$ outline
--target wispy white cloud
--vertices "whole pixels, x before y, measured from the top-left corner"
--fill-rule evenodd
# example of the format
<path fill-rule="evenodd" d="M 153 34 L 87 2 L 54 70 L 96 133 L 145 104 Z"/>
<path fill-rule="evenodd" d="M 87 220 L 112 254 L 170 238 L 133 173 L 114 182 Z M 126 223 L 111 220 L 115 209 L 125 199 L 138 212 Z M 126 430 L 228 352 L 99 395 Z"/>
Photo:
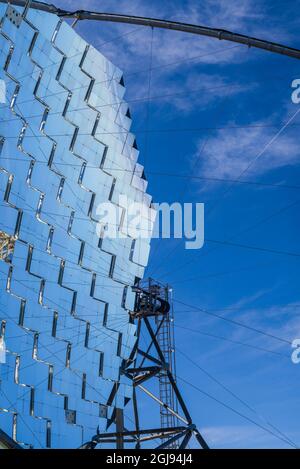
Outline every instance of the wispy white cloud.
<path fill-rule="evenodd" d="M 228 129 L 218 129 L 209 140 L 205 148 L 205 154 L 202 159 L 203 163 L 200 169 L 201 176 L 233 179 L 239 177 L 245 170 L 253 175 L 260 175 L 268 171 L 276 169 L 296 163 L 299 158 L 299 140 L 296 132 L 286 131 L 274 139 L 279 129 L 268 127 L 268 122 L 254 121 L 246 128 L 238 128 L 238 125 L 234 123 L 228 123 Z M 203 142 L 199 140 L 195 157 L 197 159 L 201 151 Z"/>
<path fill-rule="evenodd" d="M 155 63 L 162 65 L 169 63 L 176 64 L 178 69 L 181 65 L 180 61 L 199 56 L 199 62 L 205 64 L 220 64 L 243 60 L 248 57 L 247 48 L 223 41 L 217 42 L 210 38 L 184 33 L 155 29 L 153 33 L 153 46 Z M 174 5 L 150 3 L 136 0 L 129 10 L 136 15 L 142 15 L 153 17 L 164 18 L 197 24 L 211 25 L 243 31 L 251 19 L 255 18 L 250 11 L 250 3 L 242 0 L 236 8 L 230 8 L 228 2 L 216 1 L 209 1 L 201 4 L 191 1 L 187 2 L 181 7 Z M 149 56 L 150 42 L 152 34 L 150 28 L 137 28 L 137 34 L 125 34 L 119 41 L 108 43 L 105 47 L 105 51 L 112 60 L 121 60 L 123 68 L 129 70 L 142 60 L 147 62 Z M 120 2 L 118 12 L 128 12 L 128 6 L 127 2 Z M 109 2 L 104 2 L 102 9 L 110 9 Z M 177 67 L 173 65 L 171 72 Z M 255 17 L 259 17 L 257 12 Z"/>
<path fill-rule="evenodd" d="M 233 341 L 242 342 L 249 344 L 256 347 L 282 353 L 286 358 L 282 357 L 288 364 L 289 356 L 292 352 L 292 349 L 288 342 L 292 342 L 296 338 L 300 337 L 300 308 L 298 307 L 300 300 L 283 305 L 277 304 L 263 307 L 249 306 L 249 305 L 264 294 L 264 290 L 246 298 L 242 298 L 237 302 L 226 306 L 224 310 L 217 310 L 207 307 L 206 309 L 226 318 L 231 319 L 265 332 L 271 336 L 267 336 L 259 333 L 233 324 L 227 323 L 219 318 L 215 318 L 195 311 L 188 314 L 189 319 L 195 331 L 199 330 L 204 332 L 213 333 L 215 329 L 219 331 L 219 335 Z M 241 351 L 247 351 L 247 356 L 244 353 L 235 355 L 235 362 L 240 360 L 245 367 L 248 359 L 250 361 L 258 354 L 265 355 L 271 359 L 272 366 L 277 363 L 280 357 L 275 355 L 270 354 L 266 355 L 266 352 L 250 348 L 246 348 L 232 343 L 220 340 L 219 342 L 212 341 L 212 347 L 205 351 L 201 355 L 202 362 L 218 359 L 233 348 L 240 348 Z M 284 339 L 285 341 L 275 340 L 271 335 Z M 200 337 L 196 334 L 191 336 L 195 341 Z M 257 369 L 254 373 L 259 373 Z"/>
<path fill-rule="evenodd" d="M 152 92 L 150 96 L 158 109 L 165 106 L 167 100 L 169 110 L 173 113 L 174 108 L 179 112 L 188 113 L 195 109 L 205 109 L 210 104 L 224 98 L 224 96 L 229 97 L 247 92 L 255 86 L 252 84 L 238 82 L 221 75 L 204 73 L 191 73 L 179 80 L 165 80 L 165 77 L 160 75 L 153 78 L 152 85 Z M 136 92 L 140 95 L 140 90 Z"/>
<path fill-rule="evenodd" d="M 206 427 L 202 429 L 202 432 L 213 448 L 234 448 L 238 449 L 251 448 L 275 448 L 277 447 L 282 448 L 289 447 L 289 445 L 273 437 L 257 427 L 248 425 L 226 425 L 222 426 L 216 426 Z"/>
<path fill-rule="evenodd" d="M 176 2 L 147 2 L 143 0 L 133 0 L 129 2 L 122 0 L 117 2 L 92 0 L 61 0 L 60 6 L 74 10 L 78 8 L 84 8 L 92 10 L 115 12 L 151 17 L 162 18 L 227 29 L 246 34 L 272 38 L 275 33 L 277 40 L 286 38 L 287 34 L 285 30 L 273 26 L 267 11 L 264 7 L 264 3 L 253 0 L 232 0 L 228 1 L 218 0 L 208 0 L 201 2 L 190 0 L 180 4 Z M 155 55 L 158 63 L 164 63 L 200 54 L 204 52 L 212 52 L 203 59 L 203 63 L 226 63 L 241 59 L 236 50 L 231 50 L 232 44 L 220 41 L 219 43 L 212 39 L 179 32 L 165 31 L 156 29 L 154 33 L 156 40 Z M 111 43 L 105 50 L 111 57 L 123 61 L 122 52 L 126 52 L 126 60 L 129 66 L 137 58 L 146 58 L 149 48 L 150 28 L 135 27 L 142 32 L 137 35 L 125 35 L 115 43 Z M 215 58 L 213 51 L 224 47 L 224 54 L 218 54 Z M 125 25 L 113 27 L 121 32 L 126 32 Z M 99 43 L 104 42 L 100 28 L 99 33 L 100 38 Z M 268 22 L 266 22 L 266 16 L 268 16 Z M 241 45 L 241 49 L 247 49 Z"/>
<path fill-rule="evenodd" d="M 300 336 L 300 315 L 299 302 L 293 302 L 286 305 L 274 305 L 270 307 L 260 308 L 249 308 L 245 310 L 239 315 L 239 319 L 243 322 L 252 324 L 256 327 L 263 325 L 263 330 L 271 334 L 291 342 L 296 337 Z M 273 347 L 288 347 L 288 344 L 285 344 L 272 339 L 267 339 L 261 336 L 258 340 L 268 341 L 268 346 L 271 342 Z"/>
<path fill-rule="evenodd" d="M 138 71 L 130 80 L 129 99 L 139 98 L 147 93 L 150 60 L 151 38 L 153 33 L 153 49 L 151 89 L 151 95 L 174 94 L 169 102 L 171 108 L 188 113 L 200 106 L 204 106 L 216 99 L 219 99 L 230 81 L 225 75 L 222 66 L 248 60 L 254 55 L 244 46 L 185 33 L 155 29 L 152 34 L 151 29 L 134 25 L 98 23 L 97 28 L 94 23 L 83 22 L 78 24 L 78 31 L 114 63 L 125 71 L 125 79 Z M 273 27 L 271 21 L 265 22 L 267 13 L 262 2 L 254 0 L 207 0 L 203 2 L 189 0 L 181 4 L 174 2 L 147 2 L 143 0 L 133 0 L 129 2 L 122 0 L 117 2 L 92 0 L 61 0 L 59 6 L 73 10 L 80 9 L 98 10 L 169 19 L 221 28 L 264 37 L 270 35 L 271 39 Z M 232 88 L 225 90 L 230 96 L 248 90 L 247 86 L 237 80 L 232 81 Z M 285 33 L 276 25 L 276 39 L 283 38 Z M 195 64 L 203 64 L 203 72 L 195 74 Z M 166 105 L 166 99 L 154 101 L 159 108 Z M 194 93 L 193 90 L 199 86 L 204 88 L 204 93 Z M 137 104 L 144 106 L 144 102 L 140 100 Z M 181 92 L 181 96 L 174 96 Z"/>
<path fill-rule="evenodd" d="M 263 289 L 253 293 L 254 294 L 248 295 L 250 296 L 240 298 L 240 299 L 229 307 L 229 311 L 232 310 L 238 310 L 244 308 L 252 303 L 258 299 L 262 298 L 264 295 L 272 291 L 273 289 L 274 288 L 270 288 L 266 289 Z"/>

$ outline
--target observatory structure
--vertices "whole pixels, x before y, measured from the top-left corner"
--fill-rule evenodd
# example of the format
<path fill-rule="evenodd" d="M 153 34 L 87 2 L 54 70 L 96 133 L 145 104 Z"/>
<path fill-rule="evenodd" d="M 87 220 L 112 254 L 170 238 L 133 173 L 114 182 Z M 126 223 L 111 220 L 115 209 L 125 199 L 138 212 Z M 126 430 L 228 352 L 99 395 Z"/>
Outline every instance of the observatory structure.
<path fill-rule="evenodd" d="M 1 82 L 0 117 L 0 417 L 0 429 L 24 448 L 76 448 L 92 438 L 96 430 L 103 432 L 114 414 L 132 398 L 133 386 L 128 376 L 120 373 L 121 364 L 131 355 L 136 339 L 136 327 L 128 312 L 134 310 L 135 294 L 130 287 L 143 277 L 149 254 L 149 239 L 132 238 L 123 227 L 127 209 L 119 204 L 121 195 L 144 206 L 151 226 L 154 216 L 142 166 L 138 162 L 138 152 L 135 136 L 130 132 L 131 115 L 124 97 L 125 90 L 122 72 L 93 47 L 85 42 L 65 21 L 51 13 L 0 3 L 0 78 Z M 115 240 L 105 236 L 105 224 L 99 229 L 98 207 L 104 203 L 118 209 L 117 230 L 123 234 Z"/>

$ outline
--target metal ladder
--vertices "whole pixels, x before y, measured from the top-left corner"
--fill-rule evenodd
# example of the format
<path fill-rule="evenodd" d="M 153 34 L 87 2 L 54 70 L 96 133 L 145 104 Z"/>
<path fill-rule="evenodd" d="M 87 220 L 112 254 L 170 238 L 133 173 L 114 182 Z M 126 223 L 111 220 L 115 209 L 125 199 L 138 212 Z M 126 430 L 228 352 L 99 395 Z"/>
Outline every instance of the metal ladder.
<path fill-rule="evenodd" d="M 175 351 L 174 334 L 174 327 L 173 306 L 170 300 L 170 288 L 167 286 L 162 288 L 160 294 L 164 299 L 170 303 L 171 307 L 169 312 L 164 315 L 164 320 L 157 335 L 157 340 L 166 361 L 169 365 L 170 370 L 176 379 Z M 167 375 L 166 371 L 162 370 L 158 375 L 159 379 L 159 392 L 160 400 L 168 406 L 176 411 L 178 410 L 177 400 L 175 397 L 174 392 Z M 178 423 L 175 417 L 169 410 L 162 406 L 160 406 L 160 413 L 161 427 L 164 428 L 173 427 Z M 168 447 L 174 449 L 178 448 L 178 443 L 176 441 Z M 159 315 L 156 319 L 157 324 L 162 320 L 163 316 Z"/>

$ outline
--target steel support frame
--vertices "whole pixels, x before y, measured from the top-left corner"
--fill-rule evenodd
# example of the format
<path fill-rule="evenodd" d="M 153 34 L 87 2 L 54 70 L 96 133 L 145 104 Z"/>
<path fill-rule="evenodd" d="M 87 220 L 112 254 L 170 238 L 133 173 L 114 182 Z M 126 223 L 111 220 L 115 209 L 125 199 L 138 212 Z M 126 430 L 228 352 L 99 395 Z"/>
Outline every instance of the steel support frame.
<path fill-rule="evenodd" d="M 140 442 L 152 440 L 169 438 L 168 440 L 158 446 L 157 449 L 167 448 L 171 443 L 176 441 L 182 437 L 184 438 L 181 444 L 181 448 L 185 448 L 194 430 L 193 426 L 189 427 L 182 426 L 172 427 L 163 429 L 159 428 L 144 429 L 140 429 L 132 431 L 123 431 L 121 434 L 119 431 L 106 433 L 99 433 L 93 437 L 92 441 L 85 444 L 81 449 L 90 449 L 95 448 L 98 443 L 114 443 L 117 445 L 117 449 L 124 449 L 119 444 L 121 438 L 123 443 L 136 443 L 136 448 L 140 448 Z M 138 442 L 135 437 L 138 437 Z"/>
<path fill-rule="evenodd" d="M 138 317 L 137 336 L 135 345 L 128 359 L 123 364 L 120 372 L 133 381 L 133 396 L 132 401 L 134 414 L 135 430 L 128 430 L 123 427 L 123 420 L 120 421 L 120 409 L 116 409 L 107 427 L 108 428 L 114 421 L 116 424 L 116 432 L 109 432 L 97 433 L 92 440 L 81 447 L 83 449 L 91 449 L 96 447 L 100 443 L 114 443 L 118 449 L 122 449 L 126 443 L 135 443 L 135 448 L 139 449 L 142 443 L 150 440 L 159 439 L 165 440 L 155 448 L 158 449 L 164 449 L 181 439 L 179 446 L 180 450 L 186 448 L 193 434 L 202 449 L 209 449 L 208 445 L 196 426 L 194 424 L 183 398 L 161 350 L 157 338 L 158 331 L 161 326 L 161 321 L 157 326 L 156 332 L 154 331 L 152 325 L 147 317 Z M 136 393 L 137 387 L 144 391 L 160 405 L 164 406 L 174 414 L 184 425 L 179 425 L 166 428 L 156 428 L 144 429 L 140 427 L 138 408 Z M 149 379 L 157 376 L 162 369 L 166 371 L 168 378 L 173 389 L 184 417 L 178 414 L 175 410 L 171 409 L 150 392 L 140 385 Z M 145 353 L 139 346 L 142 320 L 144 322 L 150 338 L 150 342 Z M 111 404 L 118 389 L 118 385 L 116 384 L 108 401 L 108 405 Z M 145 359 L 153 362 L 154 366 L 150 365 L 144 366 Z M 154 347 L 157 357 L 149 353 L 152 347 Z M 140 366 L 137 365 L 138 358 L 142 358 Z"/>

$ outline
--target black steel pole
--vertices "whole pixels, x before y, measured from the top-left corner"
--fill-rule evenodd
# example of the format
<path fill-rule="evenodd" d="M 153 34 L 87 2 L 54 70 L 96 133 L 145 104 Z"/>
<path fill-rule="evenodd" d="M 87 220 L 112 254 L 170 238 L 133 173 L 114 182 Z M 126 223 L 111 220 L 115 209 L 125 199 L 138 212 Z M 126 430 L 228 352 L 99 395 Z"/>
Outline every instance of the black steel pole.
<path fill-rule="evenodd" d="M 197 429 L 194 430 L 195 436 L 196 438 L 200 445 L 201 445 L 203 449 L 209 449 L 209 447 L 204 439 L 200 433 Z"/>
<path fill-rule="evenodd" d="M 192 433 L 189 429 L 184 437 L 179 447 L 179 449 L 186 449 L 187 446 L 192 435 Z"/>
<path fill-rule="evenodd" d="M 162 449 L 167 448 L 183 436 L 185 435 L 186 431 L 186 430 L 174 436 L 168 440 L 164 442 L 155 448 L 158 449 Z"/>
<path fill-rule="evenodd" d="M 145 323 L 152 340 L 154 346 L 160 359 L 162 363 L 166 365 L 165 359 L 160 347 L 157 341 L 157 339 L 154 333 L 150 323 L 147 317 L 144 317 L 144 321 Z"/>
<path fill-rule="evenodd" d="M 164 358 L 164 356 L 157 341 L 150 323 L 146 317 L 144 319 L 147 328 L 150 335 L 159 357 L 161 360 L 167 371 L 167 375 L 175 393 L 178 401 L 187 420 L 189 424 L 192 424 L 192 419 L 179 390 L 172 374 L 168 368 Z M 202 448 L 209 449 L 208 445 L 198 430 L 196 430 L 195 435 Z"/>
<path fill-rule="evenodd" d="M 155 337 L 157 337 L 158 333 L 162 326 L 164 322 L 165 319 L 164 316 L 160 322 L 159 326 L 157 328 L 155 333 Z M 152 340 L 148 347 L 146 351 L 146 352 L 148 355 L 152 347 L 153 343 L 153 342 Z M 142 366 L 146 358 L 147 357 L 143 357 L 143 358 L 141 362 L 140 366 Z"/>
<path fill-rule="evenodd" d="M 117 408 L 116 409 L 116 448 L 119 449 L 124 449 L 124 416 L 123 409 Z"/>
<path fill-rule="evenodd" d="M 124 15 L 101 12 L 94 12 L 82 10 L 78 10 L 72 12 L 58 8 L 54 5 L 36 1 L 32 1 L 30 8 L 49 12 L 65 18 L 74 18 L 78 20 L 92 20 L 131 24 L 158 28 L 189 33 L 237 43 L 290 57 L 300 59 L 300 50 L 281 44 L 233 32 L 223 29 L 185 23 L 153 18 L 149 18 L 129 15 Z M 19 6 L 26 6 L 26 0 L 11 0 L 10 3 Z M 0 0 L 1 3 L 7 3 L 7 0 Z"/>
<path fill-rule="evenodd" d="M 137 388 L 133 387 L 133 402 L 134 418 L 135 422 L 136 432 L 138 439 L 136 443 L 136 449 L 140 449 L 140 443 L 139 439 L 140 435 L 139 433 L 140 429 L 139 420 L 138 408 L 137 401 L 136 393 L 136 389 Z"/>

